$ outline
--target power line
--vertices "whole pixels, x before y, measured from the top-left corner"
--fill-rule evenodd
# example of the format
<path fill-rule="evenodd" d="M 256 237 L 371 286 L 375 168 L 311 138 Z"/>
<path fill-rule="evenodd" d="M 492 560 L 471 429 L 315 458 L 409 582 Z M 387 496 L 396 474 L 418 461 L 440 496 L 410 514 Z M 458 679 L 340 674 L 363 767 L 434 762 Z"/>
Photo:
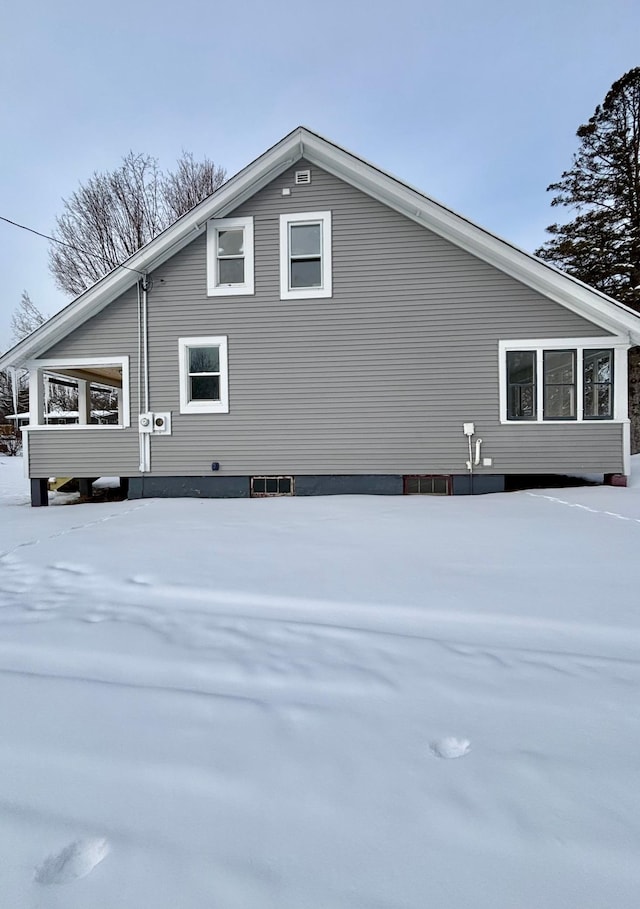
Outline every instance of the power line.
<path fill-rule="evenodd" d="M 75 251 L 89 256 L 95 258 L 102 258 L 97 254 L 75 246 L 66 242 L 50 236 L 34 229 L 16 222 L 1 215 L 0 220 L 18 228 L 25 230 L 50 241 L 69 248 Z M 141 275 L 144 277 L 145 273 L 123 264 L 117 267 L 121 267 Z"/>

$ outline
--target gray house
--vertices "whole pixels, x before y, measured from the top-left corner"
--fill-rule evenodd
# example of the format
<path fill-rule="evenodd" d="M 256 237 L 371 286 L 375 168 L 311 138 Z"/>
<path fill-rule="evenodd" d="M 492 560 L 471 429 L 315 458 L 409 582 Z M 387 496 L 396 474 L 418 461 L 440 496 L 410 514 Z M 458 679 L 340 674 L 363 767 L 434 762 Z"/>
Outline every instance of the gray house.
<path fill-rule="evenodd" d="M 640 342 L 640 319 L 633 311 L 510 245 L 368 163 L 305 128 L 296 129 L 224 185 L 0 359 L 0 369 L 12 365 L 30 370 L 30 422 L 24 433 L 26 470 L 32 482 L 32 504 L 47 504 L 46 478 L 118 476 L 126 480 L 129 496 L 230 496 L 351 493 L 463 493 L 502 490 L 510 477 L 584 471 L 624 476 L 629 472 L 629 426 L 627 408 L 627 350 Z M 56 380 L 78 383 L 78 422 L 56 426 L 47 419 L 47 383 Z M 92 387 L 112 388 L 118 421 L 100 424 L 92 421 Z"/>

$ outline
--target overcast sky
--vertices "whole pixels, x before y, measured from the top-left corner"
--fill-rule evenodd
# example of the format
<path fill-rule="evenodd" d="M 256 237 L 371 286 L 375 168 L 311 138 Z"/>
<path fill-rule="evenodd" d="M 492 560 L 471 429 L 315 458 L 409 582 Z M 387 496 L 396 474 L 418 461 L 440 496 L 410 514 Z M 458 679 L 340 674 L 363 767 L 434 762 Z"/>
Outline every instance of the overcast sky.
<path fill-rule="evenodd" d="M 577 145 L 574 132 L 593 112 L 613 81 L 640 62 L 640 3 L 636 0 L 539 0 L 534 5 L 505 0 L 368 0 L 323 0 L 317 3 L 247 0 L 237 3 L 191 0 L 112 0 L 100 4 L 85 0 L 3 2 L 0 13 L 0 215 L 50 234 L 63 199 L 96 170 L 113 169 L 129 149 L 153 154 L 169 169 L 183 149 L 214 159 L 232 175 L 296 126 L 304 124 L 412 184 L 480 224 L 532 252 L 544 239 L 544 227 L 563 213 L 551 208 L 546 186 L 568 168 Z M 48 270 L 48 242 L 0 222 L 0 350 L 10 346 L 9 319 L 25 288 L 42 311 L 52 314 L 68 301 L 55 287 Z"/>

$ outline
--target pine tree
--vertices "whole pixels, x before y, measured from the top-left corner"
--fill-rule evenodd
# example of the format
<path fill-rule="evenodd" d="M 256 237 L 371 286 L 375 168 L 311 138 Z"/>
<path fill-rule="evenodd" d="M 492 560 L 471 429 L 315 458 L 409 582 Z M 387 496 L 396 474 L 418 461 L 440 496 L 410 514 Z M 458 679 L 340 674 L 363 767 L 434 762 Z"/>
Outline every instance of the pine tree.
<path fill-rule="evenodd" d="M 571 168 L 563 173 L 560 180 L 547 188 L 555 194 L 551 205 L 571 208 L 575 213 L 573 219 L 564 224 L 553 224 L 546 229 L 552 236 L 535 254 L 628 305 L 640 311 L 640 67 L 635 67 L 615 82 L 588 122 L 577 129 L 580 146 L 574 157 Z"/>
<path fill-rule="evenodd" d="M 635 67 L 615 82 L 588 122 L 576 130 L 580 143 L 571 168 L 563 173 L 559 181 L 547 188 L 555 194 L 551 205 L 572 208 L 576 215 L 565 224 L 554 224 L 546 228 L 552 237 L 536 252 L 538 256 L 640 312 L 640 67 Z M 640 451 L 640 348 L 635 347 L 629 353 L 629 408 L 632 424 L 632 451 Z"/>

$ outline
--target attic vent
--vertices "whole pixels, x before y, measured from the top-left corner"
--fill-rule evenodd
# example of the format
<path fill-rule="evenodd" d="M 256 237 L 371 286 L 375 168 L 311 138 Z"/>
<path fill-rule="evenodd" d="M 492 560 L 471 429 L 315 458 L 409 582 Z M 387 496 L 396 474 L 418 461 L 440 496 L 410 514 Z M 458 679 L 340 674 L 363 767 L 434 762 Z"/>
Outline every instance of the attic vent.
<path fill-rule="evenodd" d="M 295 171 L 295 184 L 300 185 L 311 184 L 311 172 L 312 171 L 308 170 Z"/>

